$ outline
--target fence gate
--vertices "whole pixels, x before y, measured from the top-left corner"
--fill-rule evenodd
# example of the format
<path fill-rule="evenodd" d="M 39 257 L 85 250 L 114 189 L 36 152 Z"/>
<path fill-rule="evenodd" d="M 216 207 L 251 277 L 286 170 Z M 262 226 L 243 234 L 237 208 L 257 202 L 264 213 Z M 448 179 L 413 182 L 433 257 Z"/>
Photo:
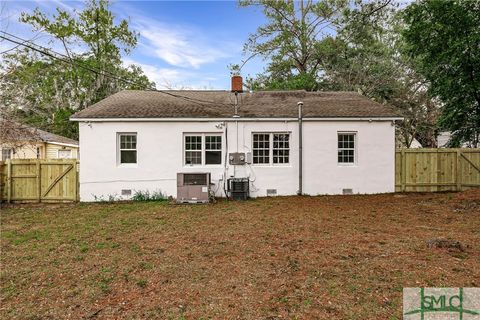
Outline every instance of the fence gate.
<path fill-rule="evenodd" d="M 61 159 L 57 160 L 43 159 L 11 159 L 4 162 L 0 162 L 1 183 L 0 198 L 8 202 L 53 202 L 78 201 L 79 196 L 78 163 L 76 159 Z"/>
<path fill-rule="evenodd" d="M 459 191 L 468 189 L 472 187 L 480 187 L 480 149 L 399 149 L 396 152 L 395 176 L 396 186 L 396 192 L 424 192 L 447 191 Z"/>

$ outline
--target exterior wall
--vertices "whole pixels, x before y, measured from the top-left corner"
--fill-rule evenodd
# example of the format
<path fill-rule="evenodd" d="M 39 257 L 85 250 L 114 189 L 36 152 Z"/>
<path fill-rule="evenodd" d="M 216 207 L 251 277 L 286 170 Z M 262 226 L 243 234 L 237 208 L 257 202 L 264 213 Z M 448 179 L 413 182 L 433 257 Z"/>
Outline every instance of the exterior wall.
<path fill-rule="evenodd" d="M 69 146 L 64 146 L 55 144 L 47 143 L 46 146 L 46 159 L 58 159 L 58 151 L 61 150 L 71 150 L 71 158 L 74 159 L 78 158 L 78 148 Z"/>
<path fill-rule="evenodd" d="M 304 193 L 313 195 L 322 194 L 342 194 L 343 189 L 352 189 L 353 193 L 367 194 L 374 193 L 394 192 L 395 158 L 395 127 L 390 121 L 376 122 L 362 121 L 364 122 L 330 122 L 316 123 L 306 122 L 304 128 L 304 141 L 303 145 L 304 155 Z M 356 132 L 356 160 L 354 165 L 337 164 L 337 132 Z"/>
<path fill-rule="evenodd" d="M 58 150 L 72 150 L 72 159 L 78 158 L 78 147 L 63 146 L 49 143 L 45 143 L 26 143 L 19 147 L 14 147 L 14 152 L 12 155 L 12 159 L 37 159 L 37 148 L 40 148 L 40 159 L 58 159 Z M 4 148 L 13 148 L 5 144 L 0 144 L 0 156 L 1 152 Z"/>
<path fill-rule="evenodd" d="M 40 148 L 40 157 L 42 158 L 44 155 L 44 144 L 42 143 L 35 144 L 29 143 L 25 143 L 20 146 L 14 147 L 10 146 L 7 144 L 1 144 L 0 147 L 0 156 L 3 149 L 14 149 L 14 151 L 12 155 L 11 156 L 12 159 L 36 159 L 37 157 L 37 147 Z"/>
<path fill-rule="evenodd" d="M 277 189 L 277 195 L 292 195 L 298 192 L 298 123 L 294 121 L 250 121 L 228 122 L 223 127 L 220 122 L 102 122 L 80 123 L 80 197 L 83 202 L 111 196 L 121 199 L 121 189 L 160 191 L 176 197 L 176 173 L 181 172 L 210 172 L 217 196 L 224 196 L 223 188 L 225 180 L 232 176 L 250 178 L 251 197 L 266 196 L 266 189 Z M 305 121 L 303 143 L 304 166 L 303 171 L 305 194 L 340 194 L 344 188 L 350 188 L 355 193 L 377 193 L 394 191 L 394 173 L 395 131 L 391 121 Z M 222 133 L 222 152 L 225 152 L 228 140 L 228 152 L 251 152 L 253 132 L 290 132 L 290 163 L 285 165 L 266 165 L 224 166 L 225 153 L 222 153 L 222 165 L 199 166 L 183 165 L 184 161 L 183 139 L 184 133 Z M 356 164 L 347 166 L 337 164 L 337 133 L 339 132 L 352 131 L 357 133 L 356 150 Z M 117 161 L 117 133 L 128 133 L 137 132 L 137 164 L 119 165 Z M 228 137 L 226 142 L 225 131 Z"/>

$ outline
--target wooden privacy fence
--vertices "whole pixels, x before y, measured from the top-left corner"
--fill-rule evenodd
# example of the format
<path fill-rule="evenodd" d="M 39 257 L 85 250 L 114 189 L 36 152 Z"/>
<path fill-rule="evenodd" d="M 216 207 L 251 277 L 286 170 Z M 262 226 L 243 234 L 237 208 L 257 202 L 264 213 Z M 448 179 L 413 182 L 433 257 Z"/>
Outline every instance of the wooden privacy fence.
<path fill-rule="evenodd" d="M 398 149 L 395 154 L 395 191 L 400 192 L 424 192 L 447 191 L 459 191 L 474 187 L 480 187 L 480 149 Z M 78 201 L 79 197 L 78 161 L 74 159 L 54 160 L 32 159 L 15 159 L 0 163 L 0 201 L 15 202 L 55 202 Z"/>
<path fill-rule="evenodd" d="M 60 160 L 42 159 L 12 159 L 4 162 L 0 162 L 0 200 L 11 202 L 55 202 L 78 201 L 79 197 L 78 163 L 76 159 L 64 159 Z"/>
<path fill-rule="evenodd" d="M 459 191 L 474 187 L 480 187 L 480 149 L 400 149 L 396 151 L 396 158 L 395 179 L 396 183 L 395 190 L 398 192 L 424 192 L 447 191 Z"/>

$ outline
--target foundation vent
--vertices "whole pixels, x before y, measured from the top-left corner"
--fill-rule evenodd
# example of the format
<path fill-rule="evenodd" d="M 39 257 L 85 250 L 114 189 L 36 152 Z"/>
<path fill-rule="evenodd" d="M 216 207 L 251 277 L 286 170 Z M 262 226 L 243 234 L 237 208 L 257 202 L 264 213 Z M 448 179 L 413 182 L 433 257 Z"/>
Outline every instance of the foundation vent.
<path fill-rule="evenodd" d="M 130 189 L 122 189 L 121 191 L 121 195 L 124 196 L 131 196 L 132 194 L 132 190 Z"/>
<path fill-rule="evenodd" d="M 277 194 L 277 189 L 268 189 L 266 190 L 267 196 L 276 196 Z"/>
<path fill-rule="evenodd" d="M 349 188 L 345 189 L 342 189 L 343 196 L 344 195 L 352 195 L 353 193 L 353 189 Z"/>

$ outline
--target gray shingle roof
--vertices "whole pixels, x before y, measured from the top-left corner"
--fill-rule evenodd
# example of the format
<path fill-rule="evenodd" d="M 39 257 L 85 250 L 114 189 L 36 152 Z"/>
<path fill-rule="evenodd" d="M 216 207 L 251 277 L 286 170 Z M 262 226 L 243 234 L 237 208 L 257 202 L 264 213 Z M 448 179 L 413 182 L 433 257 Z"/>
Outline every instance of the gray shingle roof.
<path fill-rule="evenodd" d="M 5 132 L 5 136 L 16 141 L 38 141 L 54 143 L 58 143 L 74 145 L 78 146 L 79 145 L 78 141 L 65 137 L 45 131 L 20 123 L 11 121 L 7 122 L 3 122 L 6 120 L 0 119 L 0 125 L 4 126 L 10 132 Z"/>
<path fill-rule="evenodd" d="M 234 110 L 233 106 L 235 99 L 234 94 L 228 91 L 166 91 L 167 93 L 155 91 L 126 90 L 117 93 L 73 115 L 71 119 L 90 118 L 221 118 L 232 117 Z M 317 92 L 295 91 L 262 91 L 251 93 L 243 93 L 238 95 L 240 117 L 249 118 L 289 118 L 298 116 L 297 102 L 304 101 L 304 114 L 305 118 L 352 117 L 381 117 L 390 118 L 399 116 L 391 107 L 375 102 L 355 92 Z M 213 103 L 197 103 L 189 99 L 197 99 Z M 188 98 L 174 97 L 168 94 L 183 96 Z"/>
<path fill-rule="evenodd" d="M 38 135 L 38 136 L 41 140 L 45 142 L 58 143 L 68 144 L 75 145 L 79 145 L 78 141 L 65 137 L 48 132 L 38 129 L 34 129 L 34 134 Z"/>

